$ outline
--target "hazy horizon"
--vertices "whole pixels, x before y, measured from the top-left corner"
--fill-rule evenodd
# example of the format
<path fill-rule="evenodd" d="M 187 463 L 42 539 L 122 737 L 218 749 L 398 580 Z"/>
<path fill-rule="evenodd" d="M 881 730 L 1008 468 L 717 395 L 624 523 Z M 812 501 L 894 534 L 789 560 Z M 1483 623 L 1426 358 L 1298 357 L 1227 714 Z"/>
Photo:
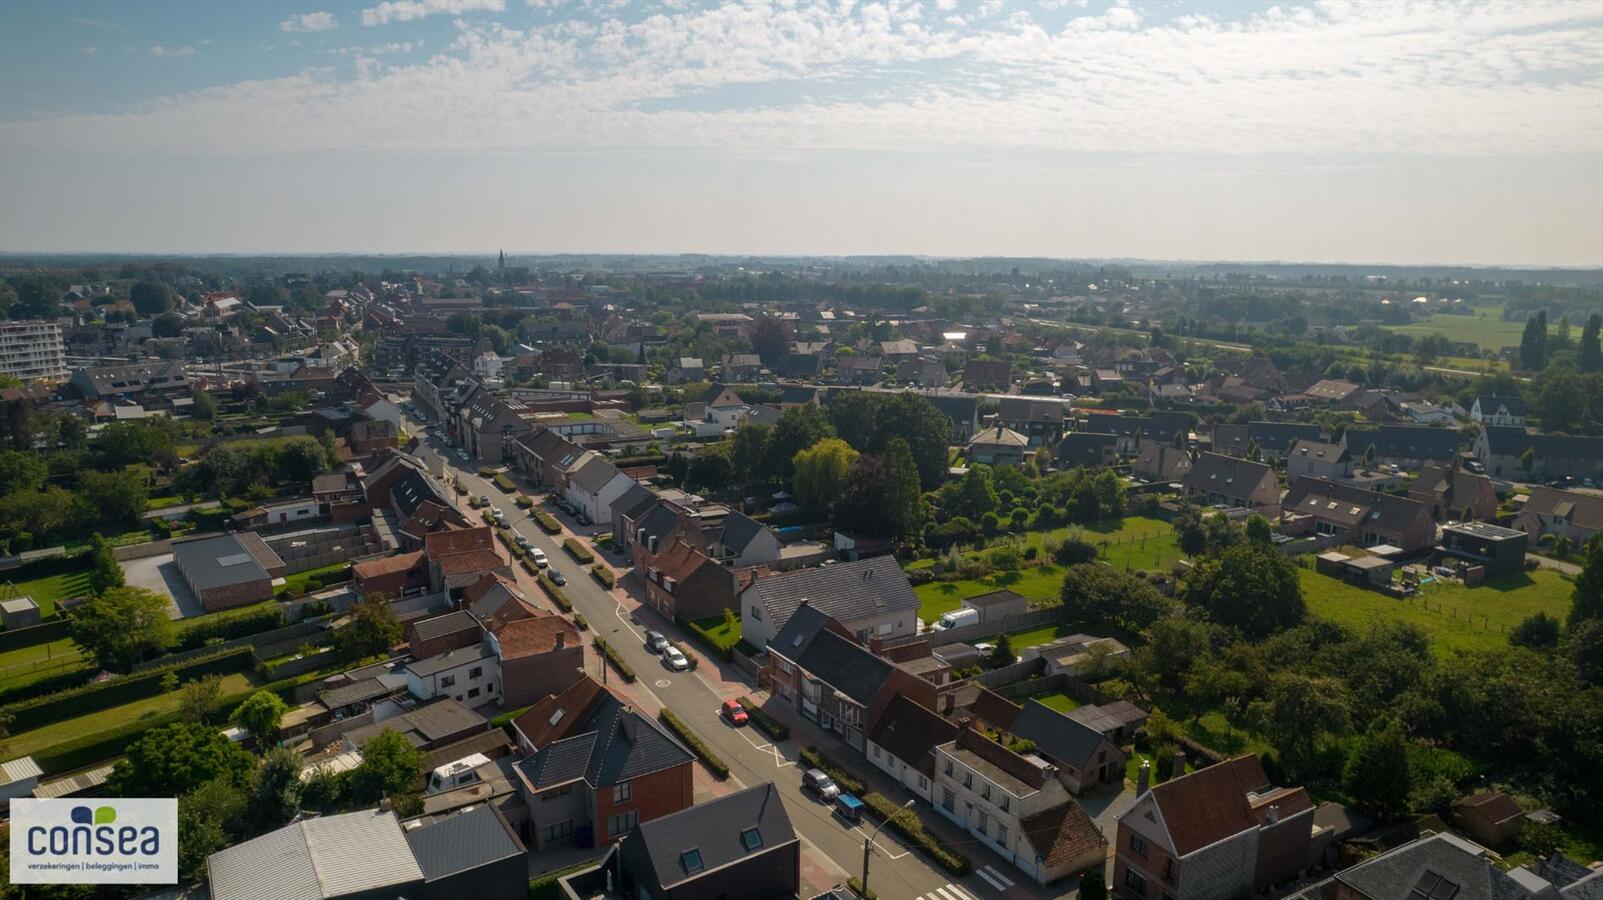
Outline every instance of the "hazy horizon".
<path fill-rule="evenodd" d="M 441 255 L 520 247 L 536 255 L 925 256 L 1534 268 L 1603 267 L 1603 4 L 1552 2 L 1240 3 L 1079 0 L 711 5 L 685 1 L 557 4 L 526 0 L 368 0 L 234 4 L 41 1 L 0 5 L 0 252 L 171 255 Z"/>

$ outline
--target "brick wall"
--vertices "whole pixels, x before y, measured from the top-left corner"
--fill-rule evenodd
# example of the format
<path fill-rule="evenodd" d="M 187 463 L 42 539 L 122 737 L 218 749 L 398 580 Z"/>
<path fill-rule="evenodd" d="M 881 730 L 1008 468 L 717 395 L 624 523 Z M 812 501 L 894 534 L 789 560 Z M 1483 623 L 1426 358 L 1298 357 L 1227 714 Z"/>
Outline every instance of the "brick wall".
<path fill-rule="evenodd" d="M 583 642 L 551 652 L 531 655 L 502 661 L 502 704 L 510 709 L 530 705 L 547 695 L 561 691 L 570 686 L 582 676 L 584 662 Z"/>
<path fill-rule="evenodd" d="M 646 822 L 693 806 L 692 764 L 687 762 L 678 766 L 633 779 L 631 783 L 631 796 L 629 800 L 615 803 L 612 799 L 614 791 L 610 786 L 598 789 L 595 793 L 594 825 L 595 843 L 598 847 L 623 836 L 609 833 L 608 828 L 611 817 L 631 810 L 635 811 L 639 822 Z"/>
<path fill-rule="evenodd" d="M 218 611 L 251 604 L 272 598 L 273 591 L 270 579 L 265 578 L 244 583 L 212 588 L 198 592 L 203 607 L 208 611 Z"/>

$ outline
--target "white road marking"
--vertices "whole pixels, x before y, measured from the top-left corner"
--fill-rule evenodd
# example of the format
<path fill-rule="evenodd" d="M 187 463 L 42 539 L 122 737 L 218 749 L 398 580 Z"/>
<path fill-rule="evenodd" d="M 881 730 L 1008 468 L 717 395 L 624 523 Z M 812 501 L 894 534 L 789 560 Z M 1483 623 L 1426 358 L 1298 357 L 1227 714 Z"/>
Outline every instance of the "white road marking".
<path fill-rule="evenodd" d="M 1010 887 L 1014 885 L 1014 881 L 993 866 L 988 865 L 984 867 L 983 871 L 989 873 L 990 876 L 1003 883 L 1004 887 Z"/>
<path fill-rule="evenodd" d="M 873 841 L 873 846 L 880 851 L 881 854 L 891 861 L 895 861 L 910 855 L 911 850 L 905 850 L 899 854 L 894 854 L 883 845 L 879 844 L 877 841 Z M 854 826 L 851 830 L 862 836 L 865 840 L 869 837 L 868 833 L 863 830 L 861 826 Z"/>
<path fill-rule="evenodd" d="M 987 869 L 977 870 L 977 874 L 999 891 L 1005 890 L 1005 887 L 988 873 Z"/>
<path fill-rule="evenodd" d="M 959 885 L 954 883 L 949 883 L 944 887 L 960 900 L 979 900 L 976 896 L 967 891 Z"/>

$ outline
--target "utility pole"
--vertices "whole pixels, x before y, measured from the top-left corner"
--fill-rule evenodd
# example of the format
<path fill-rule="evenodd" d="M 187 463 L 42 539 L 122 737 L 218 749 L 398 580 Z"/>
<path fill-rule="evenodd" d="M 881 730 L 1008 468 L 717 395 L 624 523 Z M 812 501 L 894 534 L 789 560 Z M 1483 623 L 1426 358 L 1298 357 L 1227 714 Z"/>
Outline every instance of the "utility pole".
<path fill-rule="evenodd" d="M 862 885 L 864 897 L 868 896 L 869 865 L 873 840 L 889 822 L 891 818 L 885 818 L 870 836 L 865 837 L 863 848 Z M 909 799 L 899 808 L 898 812 L 910 808 L 917 800 Z"/>

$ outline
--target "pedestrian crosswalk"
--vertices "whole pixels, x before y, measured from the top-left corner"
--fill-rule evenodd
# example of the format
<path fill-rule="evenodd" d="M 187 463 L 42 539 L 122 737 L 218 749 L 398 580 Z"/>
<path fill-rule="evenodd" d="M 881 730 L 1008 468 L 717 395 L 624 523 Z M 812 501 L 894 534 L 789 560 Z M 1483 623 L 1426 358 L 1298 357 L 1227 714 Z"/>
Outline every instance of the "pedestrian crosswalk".
<path fill-rule="evenodd" d="M 1013 886 L 1015 882 L 992 865 L 987 865 L 976 873 L 982 878 L 998 890 L 1003 891 Z"/>
<path fill-rule="evenodd" d="M 923 895 L 915 900 L 979 900 L 974 895 L 960 886 L 949 883 L 931 892 Z"/>

